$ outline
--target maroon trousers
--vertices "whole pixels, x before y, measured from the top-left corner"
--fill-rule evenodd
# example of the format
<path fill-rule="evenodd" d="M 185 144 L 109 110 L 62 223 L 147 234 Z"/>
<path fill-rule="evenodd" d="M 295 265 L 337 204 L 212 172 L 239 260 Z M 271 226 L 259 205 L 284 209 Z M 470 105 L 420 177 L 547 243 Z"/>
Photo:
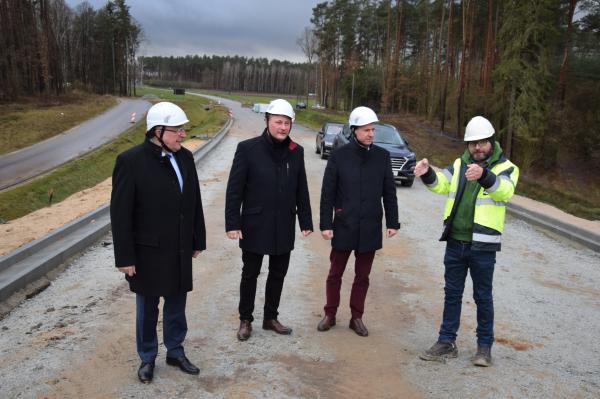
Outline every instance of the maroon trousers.
<path fill-rule="evenodd" d="M 355 257 L 355 275 L 350 298 L 350 305 L 352 318 L 362 318 L 364 310 L 364 305 L 369 285 L 369 276 L 376 251 L 360 253 L 354 251 Z M 350 255 L 352 251 L 343 251 L 332 249 L 330 256 L 331 265 L 326 283 L 326 292 L 327 302 L 324 308 L 325 314 L 332 317 L 335 317 L 340 301 L 340 292 L 342 281 L 342 277 L 344 272 Z"/>

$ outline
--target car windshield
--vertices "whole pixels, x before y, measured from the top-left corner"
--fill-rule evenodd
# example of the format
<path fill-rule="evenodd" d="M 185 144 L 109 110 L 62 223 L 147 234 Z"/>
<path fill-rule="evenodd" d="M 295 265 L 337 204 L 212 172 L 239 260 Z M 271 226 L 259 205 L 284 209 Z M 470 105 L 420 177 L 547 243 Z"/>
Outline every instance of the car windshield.
<path fill-rule="evenodd" d="M 326 127 L 325 135 L 332 138 L 336 135 L 342 130 L 342 126 L 340 125 L 330 125 Z"/>
<path fill-rule="evenodd" d="M 376 125 L 375 130 L 374 142 L 377 143 L 397 145 L 404 146 L 406 145 L 400 136 L 400 134 L 394 129 L 388 126 L 380 125 Z"/>

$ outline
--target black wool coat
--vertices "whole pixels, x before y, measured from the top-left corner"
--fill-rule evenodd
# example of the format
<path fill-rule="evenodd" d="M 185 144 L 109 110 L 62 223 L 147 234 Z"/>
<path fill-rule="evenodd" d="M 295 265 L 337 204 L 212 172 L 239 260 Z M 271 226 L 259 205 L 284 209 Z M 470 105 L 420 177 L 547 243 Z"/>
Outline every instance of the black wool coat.
<path fill-rule="evenodd" d="M 227 186 L 225 213 L 226 231 L 241 230 L 244 238 L 238 242 L 243 250 L 260 254 L 277 255 L 288 253 L 294 248 L 296 216 L 298 216 L 300 230 L 313 230 L 312 218 L 304 159 L 303 148 L 288 138 L 277 147 L 266 128 L 262 135 L 239 143 L 233 161 Z"/>
<path fill-rule="evenodd" d="M 385 210 L 386 226 L 391 229 L 399 229 L 396 189 L 388 151 L 373 144 L 368 150 L 359 145 L 354 139 L 332 153 L 328 161 L 323 178 L 320 207 L 320 230 L 333 230 L 332 247 L 337 250 L 354 250 L 360 253 L 377 250 L 382 247 L 382 219 L 383 215 L 382 202 Z"/>
<path fill-rule="evenodd" d="M 184 147 L 174 155 L 182 175 L 183 185 L 183 192 L 181 192 L 176 173 L 168 158 L 161 155 L 161 148 L 147 141 L 124 152 L 117 157 L 112 179 L 113 184 L 110 208 L 116 267 L 135 265 L 136 273 L 133 277 L 126 276 L 132 291 L 146 296 L 168 296 L 178 294 L 192 290 L 192 251 L 206 249 L 206 234 L 199 183 L 192 153 Z"/>

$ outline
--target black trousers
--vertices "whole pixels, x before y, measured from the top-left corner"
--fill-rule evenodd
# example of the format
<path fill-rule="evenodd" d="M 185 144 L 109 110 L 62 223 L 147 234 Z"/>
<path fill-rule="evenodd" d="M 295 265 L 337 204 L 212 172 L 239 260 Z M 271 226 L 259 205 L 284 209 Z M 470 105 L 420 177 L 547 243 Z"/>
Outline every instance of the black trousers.
<path fill-rule="evenodd" d="M 248 320 L 252 322 L 254 320 L 253 315 L 257 281 L 261 268 L 264 255 L 246 251 L 242 251 L 242 256 L 243 266 L 240 287 L 240 299 L 239 306 L 240 320 Z M 288 269 L 290 257 L 290 253 L 279 255 L 269 255 L 269 269 L 265 291 L 264 320 L 277 319 L 279 304 L 283 286 L 284 279 Z"/>

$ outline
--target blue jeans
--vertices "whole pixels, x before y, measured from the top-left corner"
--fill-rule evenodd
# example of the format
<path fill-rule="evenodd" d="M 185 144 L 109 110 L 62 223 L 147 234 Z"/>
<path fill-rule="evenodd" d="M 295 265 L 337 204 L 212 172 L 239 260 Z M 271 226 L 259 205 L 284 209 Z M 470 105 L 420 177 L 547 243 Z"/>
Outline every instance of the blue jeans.
<path fill-rule="evenodd" d="M 480 251 L 472 250 L 470 243 L 448 239 L 444 260 L 445 270 L 445 294 L 443 318 L 439 333 L 439 342 L 455 342 L 460 323 L 462 299 L 467 272 L 470 270 L 473 286 L 473 297 L 477 306 L 477 345 L 490 347 L 494 343 L 493 328 L 493 321 L 494 315 L 492 290 L 494 269 L 496 257 L 496 251 Z"/>
<path fill-rule="evenodd" d="M 136 293 L 136 337 L 137 351 L 142 362 L 153 362 L 158 353 L 157 324 L 159 312 L 158 306 L 160 297 L 156 296 L 144 296 Z M 187 325 L 185 311 L 187 292 L 182 293 L 182 294 L 164 297 L 163 312 L 163 341 L 167 349 L 167 357 L 179 358 L 184 355 L 184 350 L 182 345 L 187 332 Z"/>

